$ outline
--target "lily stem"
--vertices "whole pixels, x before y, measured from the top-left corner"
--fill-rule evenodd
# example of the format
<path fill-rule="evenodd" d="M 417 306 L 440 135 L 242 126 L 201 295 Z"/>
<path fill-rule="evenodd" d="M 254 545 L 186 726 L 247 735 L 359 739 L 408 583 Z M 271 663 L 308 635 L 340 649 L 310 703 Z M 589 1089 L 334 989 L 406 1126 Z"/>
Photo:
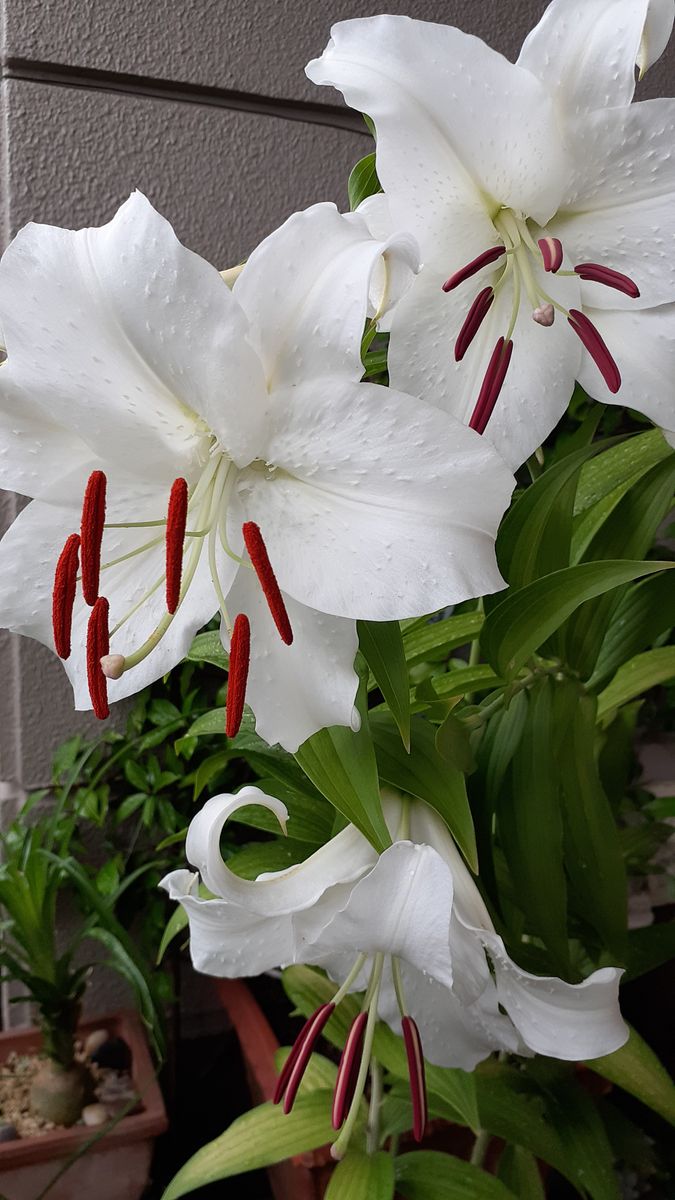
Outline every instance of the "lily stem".
<path fill-rule="evenodd" d="M 367 1130 L 366 1150 L 368 1155 L 372 1155 L 378 1152 L 380 1137 L 380 1113 L 383 1091 L 383 1077 L 382 1068 L 377 1060 L 373 1059 L 371 1065 L 371 1090 Z"/>
<path fill-rule="evenodd" d="M 471 1152 L 470 1161 L 472 1165 L 480 1167 L 483 1165 L 491 1138 L 489 1131 L 481 1129 L 477 1133 L 475 1142 Z"/>

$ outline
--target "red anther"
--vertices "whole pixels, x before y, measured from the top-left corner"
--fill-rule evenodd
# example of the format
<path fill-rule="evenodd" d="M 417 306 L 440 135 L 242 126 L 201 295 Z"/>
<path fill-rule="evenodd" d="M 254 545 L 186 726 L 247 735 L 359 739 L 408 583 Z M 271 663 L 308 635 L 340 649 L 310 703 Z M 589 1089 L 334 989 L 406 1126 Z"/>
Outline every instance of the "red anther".
<path fill-rule="evenodd" d="M 109 710 L 107 690 L 107 680 L 102 670 L 100 662 L 101 658 L 109 653 L 109 603 L 105 597 L 99 597 L 93 606 L 89 619 L 87 631 L 86 657 L 88 685 L 94 713 L 100 720 L 109 717 Z"/>
<path fill-rule="evenodd" d="M 494 300 L 494 290 L 488 286 L 476 296 L 458 335 L 455 346 L 455 358 L 457 362 L 461 361 L 470 345 L 476 335 Z"/>
<path fill-rule="evenodd" d="M 352 1101 L 359 1072 L 368 1013 L 363 1010 L 354 1020 L 349 1030 L 338 1068 L 332 1107 L 332 1125 L 337 1131 L 343 1124 Z"/>
<path fill-rule="evenodd" d="M 562 265 L 563 261 L 563 249 L 561 241 L 558 238 L 550 237 L 539 239 L 538 244 L 542 257 L 544 269 L 547 272 L 556 273 Z"/>
<path fill-rule="evenodd" d="M 511 340 L 505 344 L 504 338 L 500 337 L 495 347 L 486 372 L 476 405 L 469 423 L 470 427 L 482 435 L 492 415 L 503 385 L 513 352 L 513 344 Z"/>
<path fill-rule="evenodd" d="M 87 604 L 93 607 L 98 597 L 100 570 L 101 548 L 105 520 L 106 498 L 106 477 L 102 471 L 96 470 L 90 476 L 85 490 L 81 521 L 81 570 L 83 595 Z"/>
<path fill-rule="evenodd" d="M 166 605 L 169 613 L 174 614 L 179 605 L 182 570 L 183 550 L 187 517 L 188 495 L 188 485 L 184 478 L 177 478 L 173 483 L 170 494 L 167 516 L 165 539 L 166 555 Z"/>
<path fill-rule="evenodd" d="M 640 294 L 639 288 L 631 278 L 611 268 L 592 263 L 584 263 L 576 265 L 574 271 L 584 280 L 593 281 L 619 291 L 634 299 L 639 298 Z"/>
<path fill-rule="evenodd" d="M 255 522 L 250 521 L 243 524 L 242 531 L 246 548 L 266 599 L 271 614 L 282 641 L 289 646 L 293 641 L 293 633 L 286 608 L 260 529 Z"/>
<path fill-rule="evenodd" d="M 571 309 L 568 319 L 571 326 L 582 342 L 594 360 L 603 377 L 608 388 L 613 394 L 617 393 L 621 386 L 621 375 L 618 367 L 598 330 L 584 313 L 575 309 Z"/>
<path fill-rule="evenodd" d="M 428 1113 L 424 1058 L 419 1030 L 414 1020 L 408 1016 L 402 1016 L 402 1028 L 408 1067 L 413 1113 L 413 1136 L 417 1142 L 422 1141 L 426 1128 Z"/>
<path fill-rule="evenodd" d="M 277 1105 L 284 1097 L 284 1113 L 288 1114 L 291 1110 L 316 1042 L 335 1009 L 334 1003 L 328 1003 L 321 1006 L 308 1020 L 299 1034 L 279 1076 L 273 1099 Z"/>
<path fill-rule="evenodd" d="M 450 277 L 443 285 L 442 290 L 447 293 L 453 290 L 463 282 L 478 272 L 484 267 L 496 261 L 506 253 L 506 249 L 504 245 L 492 247 L 467 264 Z"/>
<path fill-rule="evenodd" d="M 244 614 L 239 614 L 235 619 L 231 640 L 229 659 L 229 670 L 226 700 L 226 737 L 233 738 L 238 733 L 241 723 L 245 698 L 250 659 L 250 625 L 248 617 Z"/>
<path fill-rule="evenodd" d="M 80 536 L 72 533 L 67 539 L 58 560 L 55 572 L 52 599 L 52 619 L 55 649 L 61 659 L 67 659 L 71 652 L 71 641 L 72 619 L 79 561 Z"/>

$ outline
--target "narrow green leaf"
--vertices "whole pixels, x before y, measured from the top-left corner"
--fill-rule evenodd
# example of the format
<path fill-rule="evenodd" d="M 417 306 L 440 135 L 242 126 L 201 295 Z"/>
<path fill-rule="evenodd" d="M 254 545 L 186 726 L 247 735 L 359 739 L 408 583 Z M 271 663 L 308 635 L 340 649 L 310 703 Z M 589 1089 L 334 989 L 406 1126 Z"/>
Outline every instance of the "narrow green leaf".
<path fill-rule="evenodd" d="M 498 1177 L 521 1200 L 546 1200 L 543 1182 L 536 1159 L 531 1152 L 520 1146 L 506 1145 L 499 1160 Z"/>
<path fill-rule="evenodd" d="M 600 720 L 617 707 L 641 695 L 656 685 L 668 682 L 675 677 L 675 646 L 668 646 L 647 651 L 633 658 L 620 667 L 610 684 L 598 696 L 597 715 Z"/>
<path fill-rule="evenodd" d="M 257 879 L 262 873 L 278 872 L 303 861 L 312 853 L 312 846 L 305 842 L 296 842 L 288 838 L 276 838 L 270 841 L 253 841 L 239 848 L 227 861 L 228 868 L 241 878 L 249 880 Z"/>
<path fill-rule="evenodd" d="M 408 671 L 400 626 L 398 622 L 371 622 L 359 621 L 358 626 L 360 648 L 399 729 L 404 746 L 410 749 L 410 688 Z"/>
<path fill-rule="evenodd" d="M 439 754 L 442 758 L 465 774 L 471 774 L 475 768 L 475 759 L 471 741 L 471 732 L 468 726 L 452 712 L 449 712 L 435 734 L 435 744 Z"/>
<path fill-rule="evenodd" d="M 268 1166 L 298 1154 L 307 1153 L 333 1140 L 334 1134 L 330 1119 L 332 1095 L 328 1090 L 298 1096 L 291 1113 L 286 1115 L 280 1107 L 267 1103 L 251 1110 L 240 1117 L 220 1136 L 202 1148 L 182 1167 L 163 1193 L 162 1200 L 176 1200 L 200 1187 L 255 1169 Z"/>
<path fill-rule="evenodd" d="M 552 698 L 553 684 L 544 678 L 533 687 L 528 698 L 528 708 L 521 740 L 514 755 L 511 786 L 502 788 L 497 810 L 497 817 L 501 843 L 505 853 L 518 902 L 533 929 L 542 938 L 559 972 L 566 976 L 569 970 L 565 873 L 563 866 L 563 831 L 559 801 L 559 778 L 555 763 L 555 748 Z"/>
<path fill-rule="evenodd" d="M 446 657 L 452 650 L 465 645 L 478 637 L 484 622 L 484 615 L 481 611 L 454 615 L 439 621 L 427 622 L 421 626 L 415 625 L 403 632 L 403 641 L 406 660 L 411 665 L 424 661 L 433 661 Z"/>
<path fill-rule="evenodd" d="M 486 664 L 477 664 L 452 669 L 448 673 L 435 677 L 430 681 L 433 694 L 437 697 L 443 699 L 470 694 L 477 692 L 491 691 L 503 684 L 504 680 Z"/>
<path fill-rule="evenodd" d="M 629 931 L 627 935 L 627 947 L 625 956 L 626 972 L 623 982 L 640 977 L 675 957 L 675 921 L 668 921 Z"/>
<path fill-rule="evenodd" d="M 588 685 L 596 690 L 610 678 L 622 664 L 650 646 L 661 634 L 675 625 L 675 573 L 665 573 L 649 577 L 626 589 L 613 613 Z"/>
<path fill-rule="evenodd" d="M 497 674 L 513 677 L 534 651 L 586 600 L 603 594 L 635 579 L 672 568 L 675 563 L 611 560 L 583 563 L 554 573 L 513 592 L 488 615 L 480 638 L 483 651 Z"/>
<path fill-rule="evenodd" d="M 375 152 L 365 156 L 356 163 L 350 174 L 348 182 L 348 190 L 349 202 L 351 211 L 356 210 L 364 199 L 382 190 L 377 174 L 375 162 Z"/>
<path fill-rule="evenodd" d="M 224 648 L 218 631 L 210 631 L 196 635 L 187 654 L 188 660 L 199 663 L 208 662 L 227 671 L 229 658 Z"/>
<path fill-rule="evenodd" d="M 218 707 L 200 715 L 189 728 L 187 736 L 192 736 L 194 737 L 217 734 L 221 734 L 224 738 L 225 722 L 225 707 Z"/>
<path fill-rule="evenodd" d="M 309 779 L 346 819 L 357 826 L 379 852 L 385 849 L 392 842 L 382 812 L 376 759 L 366 714 L 366 699 L 365 680 L 361 679 L 358 708 L 362 718 L 358 734 L 345 727 L 334 727 L 321 730 L 304 742 L 295 755 L 296 760 Z"/>
<path fill-rule="evenodd" d="M 373 1155 L 350 1153 L 338 1164 L 330 1180 L 325 1195 L 325 1200 L 393 1200 L 395 1187 L 394 1162 L 389 1153 L 379 1152 Z"/>
<path fill-rule="evenodd" d="M 402 790 L 426 802 L 438 812 L 455 838 L 471 869 L 476 872 L 478 868 L 475 836 L 464 776 L 458 768 L 441 757 L 436 747 L 434 727 L 422 717 L 414 717 L 411 724 L 411 747 L 409 755 L 404 749 L 388 714 L 381 712 L 370 713 L 370 724 L 375 747 L 380 778 L 391 786 Z"/>
<path fill-rule="evenodd" d="M 498 1179 L 479 1168 L 452 1156 L 438 1151 L 415 1151 L 398 1157 L 395 1161 L 396 1183 L 397 1192 L 407 1200 L 514 1200 L 514 1194 Z"/>
<path fill-rule="evenodd" d="M 575 502 L 575 517 L 578 517 L 611 493 L 621 483 L 641 476 L 656 463 L 669 455 L 671 451 L 660 430 L 650 430 L 612 446 L 584 465 L 581 474 Z"/>
<path fill-rule="evenodd" d="M 287 833 L 289 838 L 295 841 L 306 842 L 313 846 L 323 845 L 331 838 L 335 811 L 319 794 L 312 797 L 300 793 L 271 776 L 263 776 L 254 782 L 264 792 L 281 800 L 286 806 L 288 812 Z M 229 820 L 278 835 L 279 825 L 274 814 L 259 805 L 248 805 L 236 811 Z"/>
<path fill-rule="evenodd" d="M 654 1052 L 635 1030 L 631 1028 L 627 1043 L 613 1054 L 589 1061 L 586 1064 L 599 1074 L 637 1098 L 671 1124 L 675 1125 L 675 1086 L 668 1072 Z"/>

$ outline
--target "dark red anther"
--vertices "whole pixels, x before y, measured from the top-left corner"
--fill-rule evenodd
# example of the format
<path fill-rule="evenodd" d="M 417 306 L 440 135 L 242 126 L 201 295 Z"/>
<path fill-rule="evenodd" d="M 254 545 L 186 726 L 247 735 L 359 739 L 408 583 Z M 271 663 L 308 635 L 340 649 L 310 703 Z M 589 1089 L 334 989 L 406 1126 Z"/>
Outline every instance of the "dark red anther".
<path fill-rule="evenodd" d="M 230 645 L 229 666 L 226 701 L 226 737 L 231 738 L 235 737 L 239 730 L 243 714 L 250 659 L 250 625 L 248 617 L 244 614 L 239 614 L 235 619 Z"/>
<path fill-rule="evenodd" d="M 105 597 L 99 597 L 93 606 L 89 619 L 87 631 L 86 657 L 88 685 L 94 713 L 100 720 L 109 717 L 109 708 L 107 690 L 107 680 L 101 667 L 101 658 L 109 653 L 109 603 Z"/>
<path fill-rule="evenodd" d="M 81 521 L 81 570 L 83 595 L 87 604 L 93 607 L 98 597 L 102 540 L 105 520 L 106 500 L 106 477 L 102 471 L 96 470 L 90 476 L 85 490 Z"/>
<path fill-rule="evenodd" d="M 498 245 L 487 250 L 453 274 L 443 285 L 442 290 L 447 293 L 453 290 L 466 280 L 474 275 L 484 267 L 496 261 L 506 253 L 505 245 Z"/>
<path fill-rule="evenodd" d="M 598 367 L 608 388 L 613 394 L 617 393 L 621 385 L 621 377 L 619 369 L 603 339 L 600 333 L 587 316 L 579 310 L 571 309 L 568 320 L 574 331 L 579 337 Z"/>
<path fill-rule="evenodd" d="M 317 1041 L 335 1008 L 334 1003 L 328 1003 L 319 1007 L 306 1023 L 298 1036 L 278 1078 L 273 1100 L 276 1105 L 284 1098 L 284 1113 L 288 1114 L 292 1108 L 301 1082 Z"/>
<path fill-rule="evenodd" d="M 408 1067 L 413 1113 L 413 1136 L 417 1142 L 422 1141 L 426 1128 L 428 1113 L 424 1058 L 419 1030 L 414 1020 L 408 1016 L 402 1016 L 402 1028 Z"/>
<path fill-rule="evenodd" d="M 639 298 L 640 294 L 639 288 L 631 278 L 611 268 L 592 263 L 584 263 L 576 265 L 574 270 L 583 280 L 592 281 L 617 290 L 634 299 Z"/>
<path fill-rule="evenodd" d="M 167 516 L 165 539 L 166 553 L 166 604 L 168 612 L 173 614 L 177 610 L 180 598 L 183 555 L 183 547 L 187 518 L 188 496 L 188 485 L 184 478 L 177 478 L 173 483 L 170 494 Z"/>
<path fill-rule="evenodd" d="M 550 237 L 539 239 L 538 244 L 542 257 L 544 269 L 547 272 L 556 273 L 562 265 L 563 261 L 563 249 L 561 241 L 558 238 Z"/>
<path fill-rule="evenodd" d="M 52 622 L 56 653 L 63 659 L 67 659 L 71 652 L 71 641 L 72 619 L 79 561 L 80 536 L 72 533 L 67 539 L 58 560 L 55 572 L 52 599 Z"/>
<path fill-rule="evenodd" d="M 350 1028 L 340 1060 L 334 1093 L 332 1109 L 332 1126 L 337 1130 L 342 1126 L 349 1110 L 354 1094 L 360 1067 L 366 1026 L 368 1015 L 367 1011 L 362 1011 L 354 1020 Z"/>
<path fill-rule="evenodd" d="M 510 339 L 505 345 L 504 337 L 500 337 L 493 351 L 469 425 L 479 433 L 483 434 L 492 414 L 503 385 L 513 352 L 513 343 Z"/>
<path fill-rule="evenodd" d="M 293 641 L 293 633 L 286 608 L 260 529 L 255 522 L 250 521 L 243 524 L 242 531 L 246 548 L 266 599 L 271 614 L 282 641 L 289 646 Z"/>
<path fill-rule="evenodd" d="M 455 346 L 455 358 L 457 362 L 461 361 L 470 345 L 476 335 L 494 300 L 494 290 L 488 286 L 476 296 L 458 335 Z"/>

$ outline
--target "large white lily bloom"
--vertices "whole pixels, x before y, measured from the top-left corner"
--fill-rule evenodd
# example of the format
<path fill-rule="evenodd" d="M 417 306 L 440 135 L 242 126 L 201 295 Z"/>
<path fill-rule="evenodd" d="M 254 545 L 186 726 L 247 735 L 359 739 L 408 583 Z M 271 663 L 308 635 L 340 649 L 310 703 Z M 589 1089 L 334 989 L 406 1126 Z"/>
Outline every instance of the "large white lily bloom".
<path fill-rule="evenodd" d="M 73 612 L 72 653 L 66 663 L 79 709 L 90 706 L 84 646 L 89 628 L 90 683 L 104 654 L 112 701 L 130 695 L 167 672 L 185 656 L 194 634 L 220 609 L 226 649 L 236 614 L 245 613 L 251 628 L 251 661 L 247 693 L 261 737 L 292 750 L 320 727 L 354 721 L 356 618 L 386 620 L 413 615 L 503 587 L 494 556 L 494 536 L 514 483 L 506 467 L 487 444 L 450 417 L 395 391 L 361 383 L 360 346 L 365 320 L 397 301 L 417 267 L 417 249 L 408 234 L 375 242 L 361 217 L 343 217 L 328 203 L 294 215 L 254 251 L 231 292 L 213 267 L 179 243 L 170 225 L 136 192 L 103 228 L 74 231 L 30 224 L 15 238 L 0 263 L 0 321 L 8 357 L 0 369 L 0 485 L 36 498 L 19 516 L 0 546 L 0 623 L 52 646 L 52 588 L 57 558 L 66 538 L 78 529 L 86 480 L 88 539 L 102 514 L 101 488 L 107 477 L 107 505 L 98 591 L 110 604 L 110 646 L 100 605 L 94 619 L 78 592 Z M 242 535 L 244 523 L 261 539 L 282 594 L 276 605 L 292 628 L 293 644 L 284 644 L 276 629 L 263 590 L 265 569 L 251 570 Z M 58 624 L 75 587 L 77 547 L 71 543 L 55 587 Z M 168 493 L 177 479 L 188 498 L 186 538 L 179 518 L 167 515 Z M 176 612 L 169 611 L 164 579 L 171 556 Z"/>
<path fill-rule="evenodd" d="M 443 407 L 488 436 L 515 468 L 539 446 L 566 409 L 576 378 L 594 398 L 639 408 L 666 431 L 675 431 L 675 100 L 661 99 L 632 104 L 636 62 L 642 72 L 662 53 L 673 27 L 674 0 L 554 0 L 527 39 L 515 66 L 478 39 L 453 28 L 391 15 L 348 21 L 334 25 L 325 53 L 306 68 L 311 80 L 338 88 L 350 104 L 374 120 L 377 138 L 377 170 L 385 194 L 366 199 L 361 210 L 374 231 L 409 228 L 419 240 L 424 268 L 392 317 L 389 366 L 392 383 Z"/>
<path fill-rule="evenodd" d="M 246 787 L 237 795 L 220 795 L 208 801 L 189 826 L 186 855 L 198 872 L 174 871 L 161 884 L 185 909 L 189 919 L 191 956 L 196 970 L 222 977 L 253 975 L 277 966 L 300 963 L 320 965 L 352 990 L 365 987 L 372 963 L 382 956 L 388 958 L 375 998 L 380 1016 L 401 1032 L 401 997 L 419 1027 L 426 1056 L 433 1063 L 470 1070 L 496 1048 L 521 1053 L 533 1051 L 568 1060 L 602 1056 L 620 1047 L 628 1035 L 619 1013 L 617 995 L 621 970 L 602 967 L 578 985 L 532 975 L 513 962 L 494 927 L 478 890 L 442 820 L 424 804 L 413 802 L 401 826 L 402 800 L 391 793 L 383 795 L 386 820 L 396 842 L 380 856 L 352 825 L 299 865 L 248 882 L 234 875 L 222 860 L 219 840 L 226 822 L 241 806 L 254 803 L 269 809 L 284 827 L 287 814 L 283 803 L 254 787 Z M 215 898 L 201 898 L 198 891 L 200 879 Z"/>

